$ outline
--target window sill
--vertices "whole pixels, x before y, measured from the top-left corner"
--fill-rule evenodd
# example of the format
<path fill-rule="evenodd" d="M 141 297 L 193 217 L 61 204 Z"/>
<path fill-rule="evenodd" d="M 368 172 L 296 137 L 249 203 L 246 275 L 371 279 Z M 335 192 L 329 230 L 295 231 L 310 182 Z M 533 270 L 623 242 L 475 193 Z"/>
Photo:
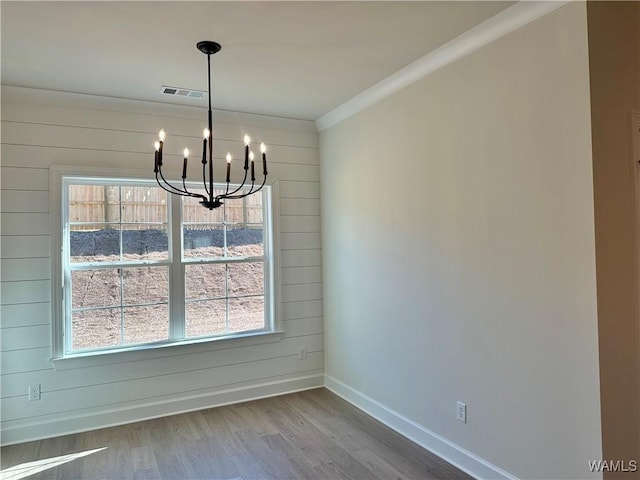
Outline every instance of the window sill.
<path fill-rule="evenodd" d="M 81 353 L 52 358 L 50 362 L 56 370 L 64 370 L 157 359 L 165 359 L 173 356 L 188 355 L 277 342 L 281 341 L 285 331 L 271 331 L 245 334 L 239 334 L 221 337 L 189 340 L 158 344 L 145 345 L 105 351 Z"/>

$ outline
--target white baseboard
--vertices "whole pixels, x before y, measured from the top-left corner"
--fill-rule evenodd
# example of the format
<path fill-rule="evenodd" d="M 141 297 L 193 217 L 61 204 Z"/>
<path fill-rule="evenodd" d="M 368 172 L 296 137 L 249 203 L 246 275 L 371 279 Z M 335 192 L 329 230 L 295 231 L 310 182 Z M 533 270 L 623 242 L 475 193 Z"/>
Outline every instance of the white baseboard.
<path fill-rule="evenodd" d="M 286 394 L 324 386 L 324 375 L 318 374 L 294 378 L 223 390 L 165 401 L 108 409 L 96 412 L 86 413 L 35 422 L 13 424 L 2 429 L 1 438 L 2 446 L 70 434 L 130 423 L 171 415 Z"/>
<path fill-rule="evenodd" d="M 417 423 L 366 395 L 330 376 L 325 374 L 325 387 L 344 399 L 402 435 L 447 461 L 461 470 L 478 479 L 518 480 L 515 476 L 502 469 Z"/>

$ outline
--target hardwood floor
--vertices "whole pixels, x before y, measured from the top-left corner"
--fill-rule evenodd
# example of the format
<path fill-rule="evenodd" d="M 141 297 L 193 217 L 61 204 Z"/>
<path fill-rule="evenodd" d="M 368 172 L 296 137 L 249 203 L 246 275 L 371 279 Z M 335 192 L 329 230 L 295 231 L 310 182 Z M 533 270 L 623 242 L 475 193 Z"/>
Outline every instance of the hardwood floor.
<path fill-rule="evenodd" d="M 2 480 L 24 478 L 31 473 L 30 479 L 123 479 L 127 478 L 220 479 L 434 479 L 471 479 L 468 475 L 398 434 L 324 388 L 151 420 L 137 423 L 5 447 L 1 450 Z"/>

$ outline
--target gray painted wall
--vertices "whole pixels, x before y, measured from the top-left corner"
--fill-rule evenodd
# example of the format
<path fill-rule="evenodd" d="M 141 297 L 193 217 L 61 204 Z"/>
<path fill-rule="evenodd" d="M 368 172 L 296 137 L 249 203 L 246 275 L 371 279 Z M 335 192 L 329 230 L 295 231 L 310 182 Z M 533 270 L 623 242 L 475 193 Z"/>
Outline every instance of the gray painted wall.
<path fill-rule="evenodd" d="M 591 478 L 587 460 L 601 458 L 594 230 L 586 11 L 584 3 L 572 3 L 466 56 L 321 133 L 320 137 L 323 258 L 327 382 L 339 386 L 350 398 L 379 412 L 424 440 L 449 449 L 451 443 L 520 478 Z M 468 424 L 456 422 L 456 400 L 467 403 Z"/>

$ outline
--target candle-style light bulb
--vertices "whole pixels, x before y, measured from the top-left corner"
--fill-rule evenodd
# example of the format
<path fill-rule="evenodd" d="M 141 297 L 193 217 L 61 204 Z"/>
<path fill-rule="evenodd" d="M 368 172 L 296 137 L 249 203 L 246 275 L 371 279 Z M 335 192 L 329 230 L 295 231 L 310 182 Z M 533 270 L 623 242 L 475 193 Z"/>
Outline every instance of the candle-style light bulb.
<path fill-rule="evenodd" d="M 247 171 L 249 167 L 248 165 L 249 163 L 249 155 L 250 141 L 250 137 L 247 135 L 244 136 L 245 149 L 245 153 L 244 170 Z"/>
<path fill-rule="evenodd" d="M 231 163 L 232 158 L 230 153 L 229 151 L 226 155 L 226 159 L 227 163 Z"/>
<path fill-rule="evenodd" d="M 160 143 L 159 141 L 155 141 L 154 145 L 155 149 L 154 156 L 154 173 L 158 174 L 159 168 L 159 155 Z"/>
<path fill-rule="evenodd" d="M 255 171 L 254 156 L 255 158 L 253 151 L 251 151 L 249 155 L 249 158 L 251 162 L 251 179 L 252 183 L 255 182 Z"/>
<path fill-rule="evenodd" d="M 268 172 L 267 171 L 266 149 L 266 145 L 262 142 L 260 146 L 261 154 L 262 152 L 263 168 L 263 174 L 266 178 Z"/>
<path fill-rule="evenodd" d="M 203 129 L 203 142 L 202 159 L 202 163 L 203 165 L 207 163 L 207 141 L 210 135 L 210 132 L 208 128 Z"/>
<path fill-rule="evenodd" d="M 183 152 L 184 153 L 183 168 L 182 175 L 183 183 L 186 178 L 187 174 L 187 167 L 189 151 L 188 148 L 185 148 Z"/>
<path fill-rule="evenodd" d="M 160 140 L 155 142 L 155 145 L 157 145 L 157 163 L 158 167 L 162 167 L 163 151 L 163 146 L 166 135 L 163 129 L 159 132 L 159 136 Z"/>
<path fill-rule="evenodd" d="M 226 183 L 229 183 L 230 181 L 230 170 L 232 157 L 229 151 L 226 156 L 227 165 L 226 174 Z"/>

